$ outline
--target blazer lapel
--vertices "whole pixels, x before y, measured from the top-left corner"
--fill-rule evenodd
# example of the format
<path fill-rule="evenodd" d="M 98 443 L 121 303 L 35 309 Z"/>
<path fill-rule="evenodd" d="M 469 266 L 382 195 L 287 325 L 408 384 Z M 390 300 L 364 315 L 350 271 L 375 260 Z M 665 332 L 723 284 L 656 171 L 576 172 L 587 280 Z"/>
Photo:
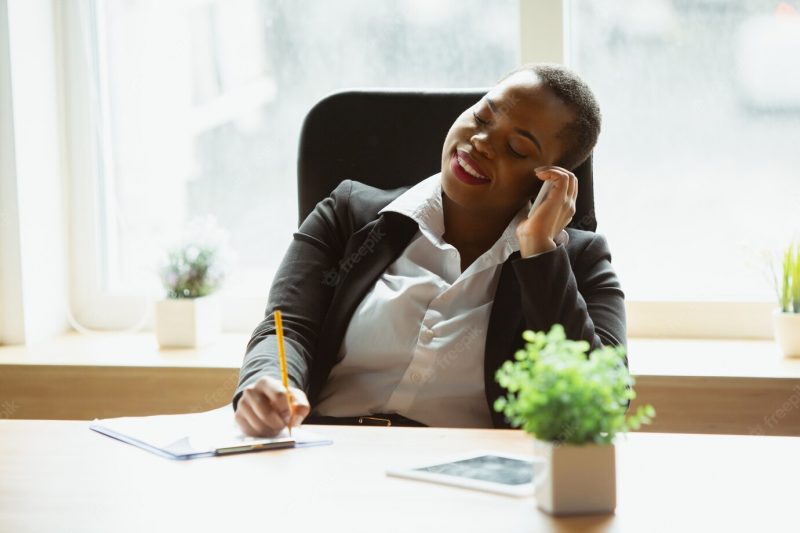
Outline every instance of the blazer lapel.
<path fill-rule="evenodd" d="M 407 246 L 418 229 L 418 225 L 414 220 L 398 214 L 387 212 L 355 233 L 351 237 L 340 265 L 337 288 L 332 301 L 318 341 L 319 367 L 311 369 L 310 400 L 313 405 L 332 368 L 338 361 L 339 349 L 354 311 L 381 275 L 397 258 Z"/>
<path fill-rule="evenodd" d="M 495 373 L 504 361 L 513 359 L 514 352 L 522 346 L 521 332 L 525 329 L 521 310 L 520 287 L 511 263 L 519 257 L 519 252 L 515 252 L 503 264 L 500 277 L 491 312 L 487 334 L 484 361 L 484 381 L 485 393 L 495 428 L 506 428 L 510 427 L 502 413 L 495 412 L 493 405 L 496 398 L 504 394 L 504 391 L 495 380 Z"/>

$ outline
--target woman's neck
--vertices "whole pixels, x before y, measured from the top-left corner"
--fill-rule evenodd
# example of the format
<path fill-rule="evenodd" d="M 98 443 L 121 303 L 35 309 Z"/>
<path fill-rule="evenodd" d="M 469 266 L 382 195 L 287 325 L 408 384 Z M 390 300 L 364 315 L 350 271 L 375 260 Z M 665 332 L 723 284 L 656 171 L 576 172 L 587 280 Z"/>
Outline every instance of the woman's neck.
<path fill-rule="evenodd" d="M 442 198 L 443 206 L 443 218 L 445 231 L 443 236 L 444 240 L 455 247 L 463 255 L 473 256 L 476 258 L 491 247 L 502 234 L 515 214 L 503 215 L 496 213 L 478 212 L 466 210 L 455 203 L 443 194 Z"/>

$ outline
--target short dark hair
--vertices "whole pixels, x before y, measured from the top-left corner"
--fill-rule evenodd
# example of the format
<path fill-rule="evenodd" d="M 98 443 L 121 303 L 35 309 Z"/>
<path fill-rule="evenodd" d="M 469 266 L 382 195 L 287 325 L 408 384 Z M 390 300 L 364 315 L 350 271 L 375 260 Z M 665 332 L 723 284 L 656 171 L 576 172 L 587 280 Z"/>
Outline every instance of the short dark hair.
<path fill-rule="evenodd" d="M 518 72 L 528 70 L 533 71 L 545 86 L 575 112 L 575 119 L 559 133 L 559 137 L 571 139 L 557 164 L 569 170 L 573 170 L 588 158 L 597 142 L 601 127 L 601 112 L 595 96 L 587 84 L 573 71 L 563 65 L 552 63 L 529 63 L 515 69 L 502 78 L 505 79 Z"/>

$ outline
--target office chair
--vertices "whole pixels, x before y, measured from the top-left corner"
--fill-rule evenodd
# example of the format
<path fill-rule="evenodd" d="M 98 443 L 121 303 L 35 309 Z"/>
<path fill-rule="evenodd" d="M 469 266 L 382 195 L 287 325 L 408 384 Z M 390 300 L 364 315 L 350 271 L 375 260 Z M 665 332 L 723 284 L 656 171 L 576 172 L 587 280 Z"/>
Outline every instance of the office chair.
<path fill-rule="evenodd" d="M 337 92 L 322 99 L 308 112 L 301 130 L 298 154 L 298 185 L 299 223 L 303 221 L 319 201 L 327 197 L 342 180 L 352 179 L 383 189 L 411 186 L 441 170 L 441 151 L 446 134 L 456 117 L 479 100 L 489 90 L 421 90 L 369 89 Z M 575 215 L 568 227 L 592 231 L 597 230 L 593 197 L 592 157 L 573 171 L 580 181 Z"/>

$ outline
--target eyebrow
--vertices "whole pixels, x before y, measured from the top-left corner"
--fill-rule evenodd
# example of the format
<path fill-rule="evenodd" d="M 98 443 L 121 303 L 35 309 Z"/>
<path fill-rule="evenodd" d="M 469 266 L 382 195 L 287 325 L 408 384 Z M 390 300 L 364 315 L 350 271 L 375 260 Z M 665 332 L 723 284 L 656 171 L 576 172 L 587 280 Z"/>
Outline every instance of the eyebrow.
<path fill-rule="evenodd" d="M 530 132 L 521 128 L 515 128 L 515 131 L 519 134 L 529 139 L 536 145 L 540 152 L 543 150 L 541 144 L 535 136 Z M 490 108 L 494 113 L 498 113 L 498 109 L 494 101 L 490 98 L 486 97 L 486 100 Z"/>

